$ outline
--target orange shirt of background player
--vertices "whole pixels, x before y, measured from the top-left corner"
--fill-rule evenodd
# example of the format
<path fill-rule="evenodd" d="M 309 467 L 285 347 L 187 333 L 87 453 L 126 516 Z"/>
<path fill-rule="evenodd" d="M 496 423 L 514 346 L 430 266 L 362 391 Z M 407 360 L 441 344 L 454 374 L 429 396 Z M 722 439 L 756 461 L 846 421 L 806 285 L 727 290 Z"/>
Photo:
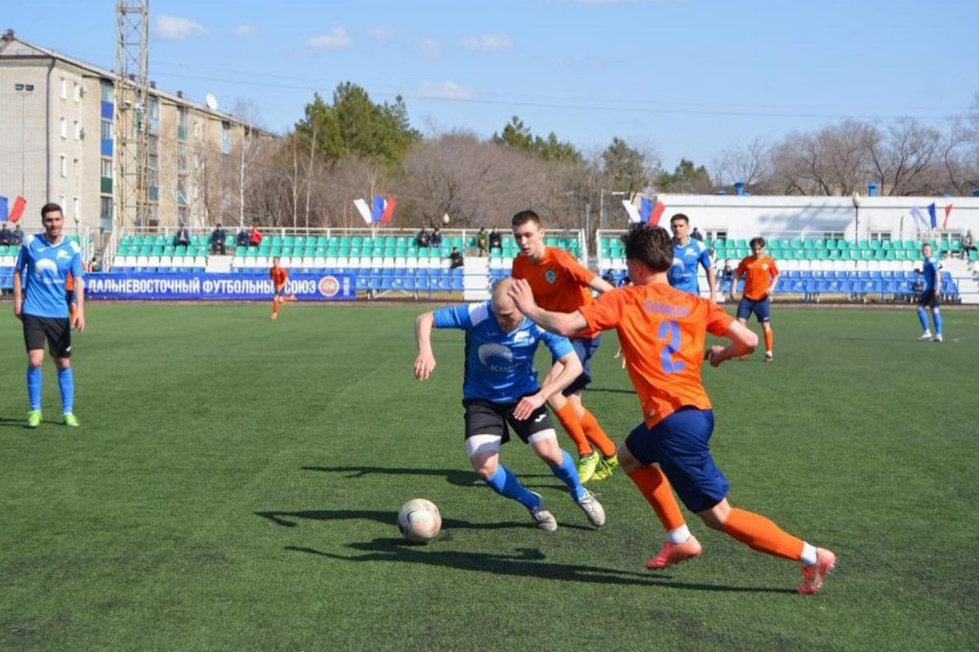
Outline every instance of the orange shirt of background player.
<path fill-rule="evenodd" d="M 573 255 L 566 251 L 552 247 L 546 247 L 545 252 L 540 262 L 536 263 L 524 254 L 519 254 L 512 262 L 512 277 L 516 279 L 526 279 L 531 287 L 536 303 L 546 310 L 557 312 L 574 312 L 583 306 L 591 304 L 594 300 L 588 285 L 596 275 L 583 266 Z M 592 329 L 582 329 L 575 337 L 594 337 L 601 331 Z"/>
<path fill-rule="evenodd" d="M 283 285 L 286 281 L 288 277 L 287 271 L 284 268 L 275 266 L 270 269 L 269 275 L 274 284 L 277 288 Z"/>
<path fill-rule="evenodd" d="M 67 293 L 73 291 L 74 282 L 73 281 L 73 274 L 67 273 L 65 281 L 65 289 Z"/>
<path fill-rule="evenodd" d="M 735 276 L 746 275 L 743 296 L 750 300 L 757 301 L 765 298 L 765 291 L 771 284 L 771 280 L 779 274 L 774 260 L 766 255 L 762 255 L 757 258 L 750 256 L 743 259 L 738 265 Z"/>
<path fill-rule="evenodd" d="M 591 327 L 602 331 L 615 325 L 627 364 L 628 372 L 642 405 L 646 426 L 652 427 L 684 405 L 701 409 L 711 409 L 711 403 L 701 381 L 700 369 L 705 351 L 705 331 L 721 337 L 735 319 L 714 303 L 663 284 L 645 284 L 620 288 L 603 294 L 596 302 L 579 309 Z"/>

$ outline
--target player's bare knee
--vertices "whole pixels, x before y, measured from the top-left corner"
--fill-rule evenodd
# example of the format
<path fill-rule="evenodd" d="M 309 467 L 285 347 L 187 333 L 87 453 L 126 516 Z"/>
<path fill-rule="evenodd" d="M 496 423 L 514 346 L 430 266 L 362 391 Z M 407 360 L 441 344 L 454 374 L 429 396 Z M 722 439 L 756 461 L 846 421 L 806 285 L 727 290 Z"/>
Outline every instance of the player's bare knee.
<path fill-rule="evenodd" d="M 723 531 L 725 522 L 730 514 L 731 509 L 729 504 L 726 499 L 722 499 L 719 503 L 710 508 L 703 510 L 697 512 L 703 523 L 710 528 L 719 531 Z"/>

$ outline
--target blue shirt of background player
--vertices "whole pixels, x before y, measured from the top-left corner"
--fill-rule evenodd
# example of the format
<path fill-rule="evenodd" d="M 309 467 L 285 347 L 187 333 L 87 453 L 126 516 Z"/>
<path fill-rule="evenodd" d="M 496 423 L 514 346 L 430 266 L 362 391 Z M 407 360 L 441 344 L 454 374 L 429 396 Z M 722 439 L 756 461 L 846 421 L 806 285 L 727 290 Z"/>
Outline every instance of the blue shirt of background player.
<path fill-rule="evenodd" d="M 699 295 L 699 288 L 697 280 L 698 270 L 698 265 L 702 265 L 705 270 L 711 268 L 711 263 L 708 251 L 704 243 L 691 237 L 686 245 L 680 245 L 674 242 L 674 255 L 673 264 L 668 273 L 668 281 L 671 286 L 682 291 Z"/>
<path fill-rule="evenodd" d="M 933 257 L 925 257 L 923 263 L 924 291 L 938 291 L 940 283 L 939 266 L 937 258 Z"/>
<path fill-rule="evenodd" d="M 434 328 L 454 328 L 466 331 L 464 394 L 464 399 L 482 399 L 497 403 L 517 402 L 521 397 L 539 391 L 537 373 L 533 366 L 538 343 L 544 342 L 556 359 L 574 352 L 571 342 L 565 337 L 549 333 L 525 318 L 515 331 L 506 333 L 501 330 L 491 310 L 491 301 L 455 306 L 434 310 Z"/>
<path fill-rule="evenodd" d="M 84 274 L 80 246 L 75 242 L 63 237 L 59 243 L 52 245 L 41 234 L 27 236 L 21 245 L 14 269 L 20 272 L 24 288 L 23 314 L 46 318 L 69 318 L 69 310 L 66 299 L 65 283 L 69 271 L 76 281 L 82 279 Z"/>

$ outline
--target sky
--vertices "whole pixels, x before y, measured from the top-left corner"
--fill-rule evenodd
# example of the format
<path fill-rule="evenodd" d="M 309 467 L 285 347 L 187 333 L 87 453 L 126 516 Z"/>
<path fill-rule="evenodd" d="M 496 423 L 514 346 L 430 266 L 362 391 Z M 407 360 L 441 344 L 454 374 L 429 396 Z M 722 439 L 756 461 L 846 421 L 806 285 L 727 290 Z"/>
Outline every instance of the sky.
<path fill-rule="evenodd" d="M 979 1 L 973 0 L 781 0 L 237 0 L 151 0 L 150 13 L 149 77 L 162 89 L 203 102 L 208 92 L 218 99 L 220 109 L 230 111 L 239 103 L 251 105 L 261 127 L 280 133 L 289 132 L 317 91 L 329 102 L 337 85 L 349 81 L 365 89 L 376 104 L 404 97 L 412 125 L 427 135 L 463 130 L 488 139 L 517 115 L 535 136 L 552 133 L 589 156 L 599 154 L 616 136 L 641 151 L 654 152 L 669 170 L 683 157 L 708 166 L 725 149 L 744 147 L 756 138 L 775 143 L 792 131 L 811 132 L 849 117 L 881 124 L 908 116 L 942 128 L 950 117 L 968 112 L 979 89 Z M 0 16 L 19 38 L 110 70 L 116 64 L 116 0 L 6 2 Z"/>

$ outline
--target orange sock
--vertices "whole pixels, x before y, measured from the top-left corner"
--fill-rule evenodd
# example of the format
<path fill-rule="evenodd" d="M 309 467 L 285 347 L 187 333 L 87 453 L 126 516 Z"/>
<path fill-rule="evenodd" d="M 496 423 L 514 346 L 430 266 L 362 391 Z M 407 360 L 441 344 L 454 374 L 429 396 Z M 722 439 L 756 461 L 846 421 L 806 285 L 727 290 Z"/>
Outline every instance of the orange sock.
<path fill-rule="evenodd" d="M 615 454 L 616 448 L 615 444 L 611 441 L 592 414 L 586 409 L 584 409 L 580 422 L 588 441 L 599 449 L 604 457 L 608 458 Z"/>
<path fill-rule="evenodd" d="M 653 509 L 665 530 L 668 532 L 685 525 L 685 520 L 673 495 L 672 488 L 662 471 L 654 466 L 645 466 L 628 473 L 630 478 Z"/>
<path fill-rule="evenodd" d="M 766 348 L 766 352 L 773 351 L 773 333 L 770 329 L 764 332 L 764 336 Z"/>
<path fill-rule="evenodd" d="M 755 550 L 771 555 L 796 561 L 800 559 L 803 550 L 804 542 L 780 529 L 773 521 L 761 515 L 733 507 L 724 525 L 724 532 Z"/>
<path fill-rule="evenodd" d="M 553 411 L 555 415 L 570 438 L 575 445 L 579 456 L 587 455 L 591 453 L 592 449 L 588 442 L 584 432 L 575 412 L 574 406 L 569 400 L 559 409 Z"/>
<path fill-rule="evenodd" d="M 279 310 L 279 306 L 280 304 L 278 297 L 273 298 L 273 315 L 277 314 Z"/>

